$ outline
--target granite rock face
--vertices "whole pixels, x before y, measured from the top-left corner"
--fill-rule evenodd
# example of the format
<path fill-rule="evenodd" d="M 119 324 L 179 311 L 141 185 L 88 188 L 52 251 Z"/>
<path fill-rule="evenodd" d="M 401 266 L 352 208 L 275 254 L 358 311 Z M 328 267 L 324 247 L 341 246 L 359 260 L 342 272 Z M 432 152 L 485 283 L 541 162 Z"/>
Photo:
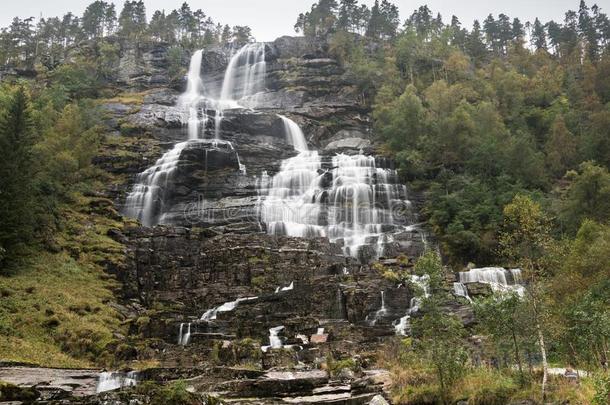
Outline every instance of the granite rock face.
<path fill-rule="evenodd" d="M 159 367 L 142 371 L 139 378 L 162 383 L 185 378 L 192 391 L 216 395 L 240 403 L 267 404 L 284 403 L 355 404 L 382 403 L 388 384 L 370 373 L 376 348 L 395 335 L 395 323 L 407 314 L 415 291 L 386 276 L 377 265 L 363 263 L 345 256 L 341 246 L 323 238 L 292 238 L 267 235 L 258 211 L 260 177 L 277 173 L 283 160 L 296 155 L 279 113 L 299 123 L 311 148 L 319 151 L 325 170 L 336 153 L 375 155 L 378 146 L 373 137 L 369 106 L 363 104 L 353 79 L 329 53 L 326 43 L 284 36 L 265 46 L 266 71 L 265 90 L 256 96 L 257 110 L 242 108 L 225 109 L 217 131 L 221 141 L 214 141 L 216 112 L 203 99 L 200 108 L 209 118 L 202 129 L 206 139 L 188 140 L 182 111 L 176 106 L 181 89 L 172 89 L 156 79 L 166 66 L 162 47 L 125 50 L 121 59 L 121 85 L 145 91 L 141 105 L 128 105 L 114 102 L 104 105 L 104 123 L 115 137 L 95 163 L 120 179 L 107 192 L 120 210 L 138 175 L 179 142 L 184 142 L 169 180 L 160 186 L 163 206 L 162 224 L 151 228 L 136 226 L 108 231 L 111 236 L 125 246 L 126 261 L 109 269 L 121 283 L 119 311 L 128 319 L 130 333 L 116 348 L 122 362 L 155 362 Z M 407 275 L 427 242 L 423 232 L 414 228 L 395 235 L 394 241 L 384 253 L 383 269 Z M 215 46 L 201 55 L 205 89 L 212 94 L 219 92 L 232 50 Z M 329 359 L 354 361 L 354 366 L 328 372 Z M 111 401 L 121 404 L 119 395 L 105 394 L 90 400 Z M 380 156 L 375 159 L 379 167 L 394 168 L 392 161 Z M 417 210 L 408 210 L 409 223 L 417 222 Z M 132 392 L 128 398 L 142 399 Z"/>

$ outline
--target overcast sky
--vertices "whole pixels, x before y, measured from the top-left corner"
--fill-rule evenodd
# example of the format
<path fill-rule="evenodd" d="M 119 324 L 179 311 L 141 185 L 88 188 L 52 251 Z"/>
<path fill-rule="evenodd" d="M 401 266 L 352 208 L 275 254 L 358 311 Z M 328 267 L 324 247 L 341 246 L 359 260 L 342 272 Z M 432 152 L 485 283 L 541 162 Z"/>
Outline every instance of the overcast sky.
<path fill-rule="evenodd" d="M 248 25 L 252 27 L 254 36 L 260 41 L 269 41 L 283 35 L 294 35 L 293 25 L 299 13 L 310 9 L 313 0 L 190 0 L 188 2 L 193 10 L 200 8 L 217 22 L 232 25 Z M 561 21 L 566 10 L 578 8 L 579 0 L 464 0 L 460 1 L 450 0 L 393 0 L 399 6 L 402 21 L 419 5 L 426 4 L 435 12 L 440 12 L 447 23 L 452 15 L 457 15 L 464 24 L 470 26 L 474 19 L 482 20 L 490 13 L 504 13 L 512 17 L 518 17 L 524 22 L 538 17 L 545 21 L 552 20 Z M 87 5 L 94 0 L 2 0 L 0 11 L 0 24 L 6 27 L 14 16 L 26 17 L 53 16 L 62 15 L 69 11 L 81 15 Z M 184 0 L 145 0 L 149 18 L 154 10 L 160 9 L 171 10 L 178 7 Z M 606 13 L 610 13 L 610 0 L 598 0 L 597 3 Z M 124 0 L 116 0 L 117 10 L 121 9 Z M 371 5 L 375 0 L 366 0 L 362 2 Z M 592 5 L 595 1 L 589 0 L 587 4 Z"/>

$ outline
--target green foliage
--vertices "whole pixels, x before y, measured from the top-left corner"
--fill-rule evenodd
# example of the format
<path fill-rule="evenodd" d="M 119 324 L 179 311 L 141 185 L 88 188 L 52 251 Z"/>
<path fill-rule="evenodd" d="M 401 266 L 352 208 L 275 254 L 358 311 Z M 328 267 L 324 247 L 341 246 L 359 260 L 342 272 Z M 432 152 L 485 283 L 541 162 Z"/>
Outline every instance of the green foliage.
<path fill-rule="evenodd" d="M 11 92 L 0 111 L 0 148 L 3 154 L 0 164 L 0 222 L 2 226 L 0 230 L 0 269 L 4 268 L 7 263 L 13 261 L 27 250 L 27 246 L 32 244 L 35 236 L 35 226 L 40 214 L 36 208 L 35 177 L 35 161 L 34 146 L 36 141 L 31 116 L 31 108 L 28 96 L 22 86 Z"/>
<path fill-rule="evenodd" d="M 562 203 L 560 217 L 567 230 L 572 232 L 576 231 L 584 219 L 588 219 L 600 222 L 607 221 L 610 217 L 610 174 L 607 168 L 597 165 L 592 162 L 584 162 L 579 167 L 579 172 L 573 171 L 567 174 L 571 182 L 566 193 L 566 197 Z"/>
<path fill-rule="evenodd" d="M 184 68 L 182 63 L 183 59 L 183 52 L 182 48 L 178 47 L 170 47 L 167 52 L 168 66 L 168 73 L 170 82 L 174 83 L 178 81 L 183 77 L 184 73 Z"/>
<path fill-rule="evenodd" d="M 329 355 L 327 358 L 327 366 L 331 376 L 336 376 L 344 369 L 348 369 L 354 371 L 359 371 L 359 366 L 354 359 L 348 358 L 350 359 L 336 360 L 332 359 Z"/>
<path fill-rule="evenodd" d="M 436 252 L 428 251 L 416 262 L 415 273 L 429 276 L 430 295 L 421 297 L 421 311 L 423 315 L 412 320 L 413 335 L 416 339 L 414 345 L 416 352 L 429 362 L 435 373 L 440 397 L 444 403 L 450 403 L 450 392 L 463 374 L 468 356 L 463 341 L 464 331 L 462 322 L 453 315 L 446 312 L 444 308 L 450 298 L 443 293 L 442 288 L 444 280 L 444 273 L 440 259 Z"/>
<path fill-rule="evenodd" d="M 494 296 L 484 299 L 477 300 L 474 305 L 474 310 L 476 318 L 479 322 L 480 331 L 487 336 L 491 337 L 493 348 L 492 356 L 497 359 L 505 358 L 511 358 L 509 365 L 517 364 L 522 385 L 526 381 L 523 369 L 523 357 L 526 347 L 530 352 L 534 346 L 535 339 L 531 310 L 527 302 L 515 294 L 500 296 Z"/>
<path fill-rule="evenodd" d="M 146 382 L 135 387 L 135 393 L 146 395 L 150 400 L 150 405 L 197 405 L 202 403 L 202 398 L 197 394 L 192 393 L 188 391 L 186 381 L 178 380 L 165 385 L 161 385 L 157 383 Z"/>
<path fill-rule="evenodd" d="M 86 61 L 82 60 L 77 63 L 72 63 L 62 64 L 51 72 L 51 79 L 53 83 L 64 88 L 71 97 L 77 99 L 87 97 L 95 97 L 98 92 L 100 84 L 97 68 L 93 61 Z"/>
<path fill-rule="evenodd" d="M 592 404 L 595 405 L 602 405 L 607 404 L 610 397 L 610 375 L 606 374 L 597 376 L 595 379 L 595 393 Z"/>
<path fill-rule="evenodd" d="M 88 184 L 97 174 L 90 164 L 96 154 L 101 140 L 101 132 L 97 126 L 98 112 L 91 102 L 67 103 L 66 92 L 56 85 L 46 89 L 32 89 L 33 103 L 23 87 L 5 88 L 7 97 L 0 107 L 1 119 L 6 120 L 0 131 L 0 141 L 4 154 L 0 169 L 2 176 L 0 183 L 0 217 L 4 225 L 0 233 L 0 246 L 6 259 L 0 263 L 0 267 L 16 263 L 15 259 L 25 252 L 25 246 L 33 247 L 39 242 L 52 245 L 52 234 L 57 224 L 55 216 L 61 203 L 70 199 L 72 192 L 85 190 Z"/>
<path fill-rule="evenodd" d="M 108 301 L 113 299 L 112 289 L 115 285 L 112 281 L 105 279 L 101 270 L 84 263 L 79 263 L 64 254 L 52 254 L 40 251 L 36 257 L 23 261 L 18 274 L 0 277 L 0 288 L 7 293 L 0 301 L 0 357 L 7 360 L 36 363 L 44 366 L 67 367 L 84 367 L 109 362 L 109 354 L 105 351 L 108 344 L 113 342 L 113 333 L 120 330 L 118 317 L 114 310 L 107 305 Z"/>

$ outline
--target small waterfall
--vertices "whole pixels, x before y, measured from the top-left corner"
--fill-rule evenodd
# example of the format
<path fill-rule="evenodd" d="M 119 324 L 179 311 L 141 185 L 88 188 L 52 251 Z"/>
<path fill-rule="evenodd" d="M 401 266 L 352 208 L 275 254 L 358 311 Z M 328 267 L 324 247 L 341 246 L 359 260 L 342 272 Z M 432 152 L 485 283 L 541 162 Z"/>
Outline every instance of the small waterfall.
<path fill-rule="evenodd" d="M 257 94 L 264 89 L 266 69 L 265 52 L 266 45 L 263 43 L 252 43 L 246 45 L 231 57 L 224 76 L 220 97 L 216 104 L 215 127 L 215 136 L 218 140 L 220 136 L 220 129 L 224 114 L 225 109 L 242 107 L 253 108 L 257 105 Z"/>
<path fill-rule="evenodd" d="M 172 179 L 172 175 L 178 165 L 181 154 L 184 149 L 195 142 L 203 142 L 203 133 L 208 119 L 206 108 L 210 103 L 214 105 L 218 116 L 222 114 L 223 106 L 227 101 L 210 99 L 205 97 L 205 91 L 201 75 L 201 68 L 203 52 L 199 50 L 192 55 L 187 76 L 187 89 L 179 98 L 177 104 L 182 113 L 181 118 L 187 129 L 187 142 L 178 143 L 161 157 L 154 165 L 138 175 L 132 191 L 128 194 L 124 211 L 125 215 L 139 220 L 145 226 L 153 226 L 158 224 L 163 212 L 164 193 Z M 247 65 L 239 64 L 244 61 L 238 57 L 238 61 L 233 63 L 233 72 L 224 78 L 233 83 L 240 77 L 240 69 L 249 69 Z M 241 162 L 238 154 L 231 142 L 216 139 L 215 143 L 209 144 L 213 147 L 225 144 L 235 153 L 241 174 L 246 174 L 246 167 Z M 260 68 L 254 72 L 247 75 L 251 81 L 264 81 L 264 69 L 261 77 Z M 246 85 L 250 90 L 259 88 L 251 83 Z M 227 93 L 231 85 L 227 84 Z M 232 106 L 236 101 L 230 101 Z M 250 63 L 248 58 L 245 63 Z M 260 63 L 259 60 L 252 63 Z M 218 124 L 216 129 L 218 133 Z"/>
<path fill-rule="evenodd" d="M 395 333 L 398 335 L 406 336 L 410 329 L 410 320 L 411 316 L 419 311 L 422 301 L 420 297 L 411 297 L 409 310 L 406 315 L 402 317 L 394 323 Z M 415 275 L 410 275 L 410 279 L 411 283 L 417 286 L 422 292 L 424 298 L 428 298 L 430 296 L 429 287 L 429 283 L 430 279 L 428 275 L 419 276 Z"/>
<path fill-rule="evenodd" d="M 258 299 L 258 297 L 247 297 L 245 298 L 240 298 L 234 301 L 227 302 L 215 308 L 207 310 L 202 316 L 200 320 L 208 322 L 217 319 L 218 313 L 227 312 L 233 311 L 241 302 L 249 301 Z"/>
<path fill-rule="evenodd" d="M 522 284 L 522 274 L 521 269 L 513 269 L 507 270 L 503 268 L 495 267 L 482 268 L 472 269 L 466 272 L 459 272 L 460 284 L 480 283 L 489 285 L 493 291 L 501 294 L 514 292 L 520 296 L 524 296 L 525 290 Z M 454 284 L 454 290 L 456 288 Z"/>
<path fill-rule="evenodd" d="M 469 302 L 473 302 L 469 295 L 468 292 L 467 288 L 465 284 L 461 282 L 454 282 L 453 286 L 454 288 L 454 293 L 456 296 L 466 298 Z"/>
<path fill-rule="evenodd" d="M 269 329 L 270 335 L 269 334 L 270 344 L 271 348 L 276 349 L 276 348 L 280 348 L 284 345 L 280 337 L 278 336 L 280 331 L 284 329 L 284 326 L 280 326 Z"/>
<path fill-rule="evenodd" d="M 230 102 L 238 102 L 248 97 L 252 97 L 264 89 L 264 82 L 266 71 L 265 51 L 266 45 L 263 43 L 252 43 L 244 46 L 236 53 L 232 57 L 225 72 L 220 98 L 221 101 Z M 254 108 L 253 104 L 247 107 Z"/>
<path fill-rule="evenodd" d="M 156 224 L 157 219 L 162 212 L 162 208 L 163 194 L 172 178 L 173 173 L 177 167 L 181 153 L 187 145 L 186 141 L 175 145 L 173 149 L 164 154 L 154 165 L 138 175 L 132 190 L 127 196 L 125 212 L 126 215 L 137 219 L 145 226 L 151 226 Z"/>
<path fill-rule="evenodd" d="M 304 135 L 301 129 L 297 123 L 284 116 L 277 114 L 283 122 L 285 133 L 286 133 L 288 142 L 293 146 L 296 151 L 303 152 L 307 152 L 308 148 L 306 140 Z"/>
<path fill-rule="evenodd" d="M 178 345 L 182 345 L 185 346 L 189 343 L 191 335 L 191 325 L 190 321 L 187 325 L 187 327 L 185 331 L 184 328 L 185 323 L 181 323 L 180 325 L 178 337 Z"/>
<path fill-rule="evenodd" d="M 275 291 L 275 293 L 283 292 L 293 290 L 294 288 L 294 282 L 292 282 L 286 287 L 277 287 Z"/>
<path fill-rule="evenodd" d="M 278 326 L 269 329 L 269 340 L 270 344 L 267 346 L 262 346 L 261 349 L 265 353 L 269 348 L 274 349 L 278 349 L 283 347 L 283 342 L 281 338 L 280 339 L 279 334 L 284 328 L 284 326 Z"/>
<path fill-rule="evenodd" d="M 201 120 L 199 117 L 199 103 L 203 97 L 204 91 L 204 86 L 201 77 L 201 67 L 203 51 L 199 50 L 192 55 L 187 76 L 187 90 L 179 97 L 178 104 L 183 112 L 182 121 L 187 124 L 189 140 L 198 139 L 200 132 L 200 127 L 205 125 L 206 119 Z"/>
<path fill-rule="evenodd" d="M 381 290 L 381 305 L 380 309 L 375 312 L 372 319 L 368 319 L 369 317 L 367 316 L 367 320 L 370 326 L 372 326 L 376 325 L 377 321 L 385 316 L 388 312 L 385 305 L 385 292 Z"/>
<path fill-rule="evenodd" d="M 124 387 L 134 386 L 137 385 L 137 380 L 138 376 L 136 371 L 132 371 L 127 373 L 117 372 L 103 372 L 99 375 L 96 389 L 96 393 L 100 393 L 104 392 L 118 389 Z"/>

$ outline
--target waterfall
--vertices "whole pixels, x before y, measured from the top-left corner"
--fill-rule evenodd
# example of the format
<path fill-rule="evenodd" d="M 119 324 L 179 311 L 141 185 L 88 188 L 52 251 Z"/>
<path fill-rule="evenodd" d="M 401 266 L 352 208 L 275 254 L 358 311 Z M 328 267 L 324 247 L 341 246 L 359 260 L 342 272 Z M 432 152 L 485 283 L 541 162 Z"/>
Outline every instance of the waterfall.
<path fill-rule="evenodd" d="M 270 344 L 266 346 L 261 346 L 261 349 L 263 352 L 267 352 L 269 348 L 276 349 L 284 347 L 282 339 L 279 336 L 279 332 L 283 330 L 285 326 L 278 326 L 269 329 L 269 340 Z M 287 349 L 293 346 L 286 346 Z"/>
<path fill-rule="evenodd" d="M 467 288 L 465 284 L 461 282 L 454 282 L 453 286 L 454 288 L 454 293 L 456 296 L 466 298 L 469 302 L 473 302 L 469 295 L 468 292 Z"/>
<path fill-rule="evenodd" d="M 275 291 L 275 293 L 283 292 L 293 290 L 294 288 L 294 282 L 292 282 L 286 287 L 277 287 Z"/>
<path fill-rule="evenodd" d="M 341 246 L 345 255 L 365 261 L 383 256 L 397 234 L 412 230 L 413 226 L 406 226 L 409 218 L 393 214 L 404 212 L 403 207 L 409 207 L 405 187 L 398 184 L 396 171 L 385 167 L 372 156 L 339 154 L 335 156 L 322 156 L 315 150 L 309 150 L 305 136 L 297 123 L 284 116 L 280 116 L 288 141 L 299 154 L 282 162 L 279 172 L 270 178 L 265 171 L 257 181 L 259 197 L 257 207 L 259 218 L 269 234 L 297 237 L 325 237 Z M 180 96 L 178 103 L 187 134 L 187 141 L 178 143 L 152 166 L 137 176 L 133 189 L 128 195 L 124 211 L 126 215 L 138 219 L 147 227 L 163 222 L 167 210 L 163 203 L 173 195 L 167 191 L 185 148 L 204 141 L 208 109 L 215 111 L 215 139 L 228 145 L 235 152 L 241 173 L 245 175 L 246 171 L 231 143 L 218 140 L 225 108 L 255 108 L 258 95 L 265 89 L 265 43 L 252 43 L 244 46 L 231 57 L 224 75 L 222 87 L 217 100 L 207 95 L 201 78 L 202 52 L 197 50 L 192 56 L 187 77 L 186 91 Z"/>
<path fill-rule="evenodd" d="M 340 154 L 325 160 L 315 151 L 309 151 L 305 137 L 297 123 L 281 115 L 288 142 L 298 151 L 298 155 L 284 160 L 278 173 L 271 178 L 264 172 L 258 183 L 262 197 L 259 206 L 260 221 L 266 224 L 268 233 L 296 237 L 328 237 L 331 242 L 342 243 L 345 255 L 359 257 L 364 246 L 372 246 L 376 258 L 384 253 L 385 246 L 393 240 L 391 233 L 408 229 L 403 226 L 396 225 L 392 210 L 395 204 L 405 202 L 406 196 L 405 188 L 394 183 L 396 171 L 378 167 L 373 156 Z"/>
<path fill-rule="evenodd" d="M 177 166 L 183 149 L 187 146 L 187 142 L 183 142 L 175 145 L 173 149 L 164 154 L 154 165 L 138 175 L 132 190 L 127 197 L 125 211 L 126 215 L 137 219 L 145 226 L 151 226 L 156 224 L 157 219 L 162 212 L 162 206 L 163 194 L 168 185 Z"/>
<path fill-rule="evenodd" d="M 217 121 L 222 115 L 222 111 L 227 105 L 236 106 L 237 100 L 233 100 L 233 95 L 237 93 L 237 89 L 246 89 L 241 93 L 242 97 L 252 95 L 262 87 L 260 82 L 264 82 L 264 45 L 251 44 L 246 46 L 233 57 L 225 75 L 225 83 L 223 83 L 223 94 L 230 96 L 229 100 L 213 100 L 205 96 L 205 90 L 201 76 L 201 69 L 203 50 L 198 50 L 192 55 L 187 76 L 187 86 L 185 91 L 178 99 L 177 105 L 181 112 L 181 119 L 187 130 L 187 142 L 178 143 L 161 157 L 154 165 L 138 175 L 132 190 L 127 197 L 124 211 L 125 215 L 139 220 L 145 226 L 153 226 L 159 223 L 163 213 L 163 206 L 164 193 L 178 164 L 182 152 L 189 145 L 198 142 L 202 142 L 203 134 L 208 118 L 204 106 L 210 104 L 215 105 Z M 219 122 L 216 124 L 216 142 L 211 145 L 216 148 L 219 143 L 225 144 L 235 152 L 241 173 L 246 175 L 246 168 L 241 162 L 238 154 L 231 142 L 218 140 Z M 257 54 L 251 49 L 262 48 L 262 58 L 251 56 Z M 245 79 L 241 80 L 245 73 Z M 204 107 L 200 105 L 203 101 Z"/>
<path fill-rule="evenodd" d="M 410 329 L 410 320 L 411 316 L 419 311 L 422 301 L 420 297 L 415 296 L 410 299 L 410 306 L 406 315 L 402 317 L 394 323 L 395 333 L 399 335 L 405 336 Z M 424 298 L 430 297 L 429 286 L 430 277 L 427 274 L 422 276 L 412 275 L 409 278 L 412 284 L 416 285 L 422 292 Z"/>
<path fill-rule="evenodd" d="M 199 119 L 199 103 L 203 96 L 204 92 L 203 82 L 201 78 L 201 66 L 203 51 L 198 49 L 193 55 L 191 59 L 187 76 L 187 90 L 179 97 L 178 104 L 182 112 L 182 121 L 187 124 L 189 140 L 198 139 L 201 125 L 205 125 L 205 117 L 203 121 Z"/>
<path fill-rule="evenodd" d="M 209 322 L 209 321 L 217 319 L 218 313 L 227 312 L 233 311 L 239 304 L 239 303 L 247 301 L 254 300 L 258 299 L 258 297 L 248 297 L 244 298 L 240 298 L 234 301 L 224 303 L 217 307 L 208 310 L 202 315 L 201 320 Z"/>
<path fill-rule="evenodd" d="M 220 96 L 220 100 L 229 104 L 254 96 L 264 89 L 264 82 L 266 71 L 265 51 L 266 45 L 263 43 L 252 43 L 244 46 L 235 54 L 231 58 L 225 72 L 222 88 Z"/>
<path fill-rule="evenodd" d="M 484 268 L 480 268 L 472 269 L 466 272 L 459 272 L 459 283 L 463 284 L 463 285 L 471 283 L 480 283 L 489 285 L 493 291 L 501 294 L 506 293 L 515 293 L 520 296 L 524 296 L 525 290 L 522 284 L 522 274 L 521 269 L 513 269 L 507 270 L 503 268 L 495 267 L 488 267 Z M 454 283 L 454 291 L 457 293 L 456 287 Z M 467 288 L 464 289 L 467 295 Z"/>
<path fill-rule="evenodd" d="M 178 339 L 178 345 L 182 345 L 184 346 L 188 344 L 190 340 L 191 334 L 191 325 L 190 321 L 187 325 L 187 328 L 185 332 L 184 329 L 184 323 L 181 323 L 180 325 Z"/>
<path fill-rule="evenodd" d="M 127 373 L 117 372 L 103 372 L 99 375 L 96 389 L 96 393 L 100 393 L 104 392 L 118 389 L 124 387 L 134 386 L 137 385 L 137 372 L 132 371 Z"/>
<path fill-rule="evenodd" d="M 284 116 L 277 114 L 283 122 L 285 133 L 286 133 L 288 142 L 293 146 L 296 151 L 303 152 L 307 152 L 308 148 L 306 140 L 304 135 L 301 129 L 296 122 Z"/>
<path fill-rule="evenodd" d="M 265 51 L 266 44 L 262 43 L 252 43 L 246 45 L 231 57 L 225 73 L 219 100 L 217 100 L 215 120 L 215 136 L 218 140 L 220 136 L 220 129 L 224 114 L 225 109 L 242 107 L 253 108 L 257 105 L 257 96 L 264 88 L 266 70 Z"/>
<path fill-rule="evenodd" d="M 370 326 L 374 326 L 377 322 L 378 320 L 382 318 L 387 314 L 387 310 L 385 304 L 385 293 L 386 292 L 382 291 L 380 292 L 381 296 L 381 305 L 380 309 L 375 312 L 372 319 L 369 319 L 368 315 L 366 320 L 367 320 Z"/>
<path fill-rule="evenodd" d="M 281 348 L 283 345 L 281 338 L 278 335 L 280 331 L 284 329 L 284 326 L 280 326 L 269 329 L 270 334 L 269 338 L 270 340 L 270 344 L 271 348 L 275 349 L 276 348 Z"/>

